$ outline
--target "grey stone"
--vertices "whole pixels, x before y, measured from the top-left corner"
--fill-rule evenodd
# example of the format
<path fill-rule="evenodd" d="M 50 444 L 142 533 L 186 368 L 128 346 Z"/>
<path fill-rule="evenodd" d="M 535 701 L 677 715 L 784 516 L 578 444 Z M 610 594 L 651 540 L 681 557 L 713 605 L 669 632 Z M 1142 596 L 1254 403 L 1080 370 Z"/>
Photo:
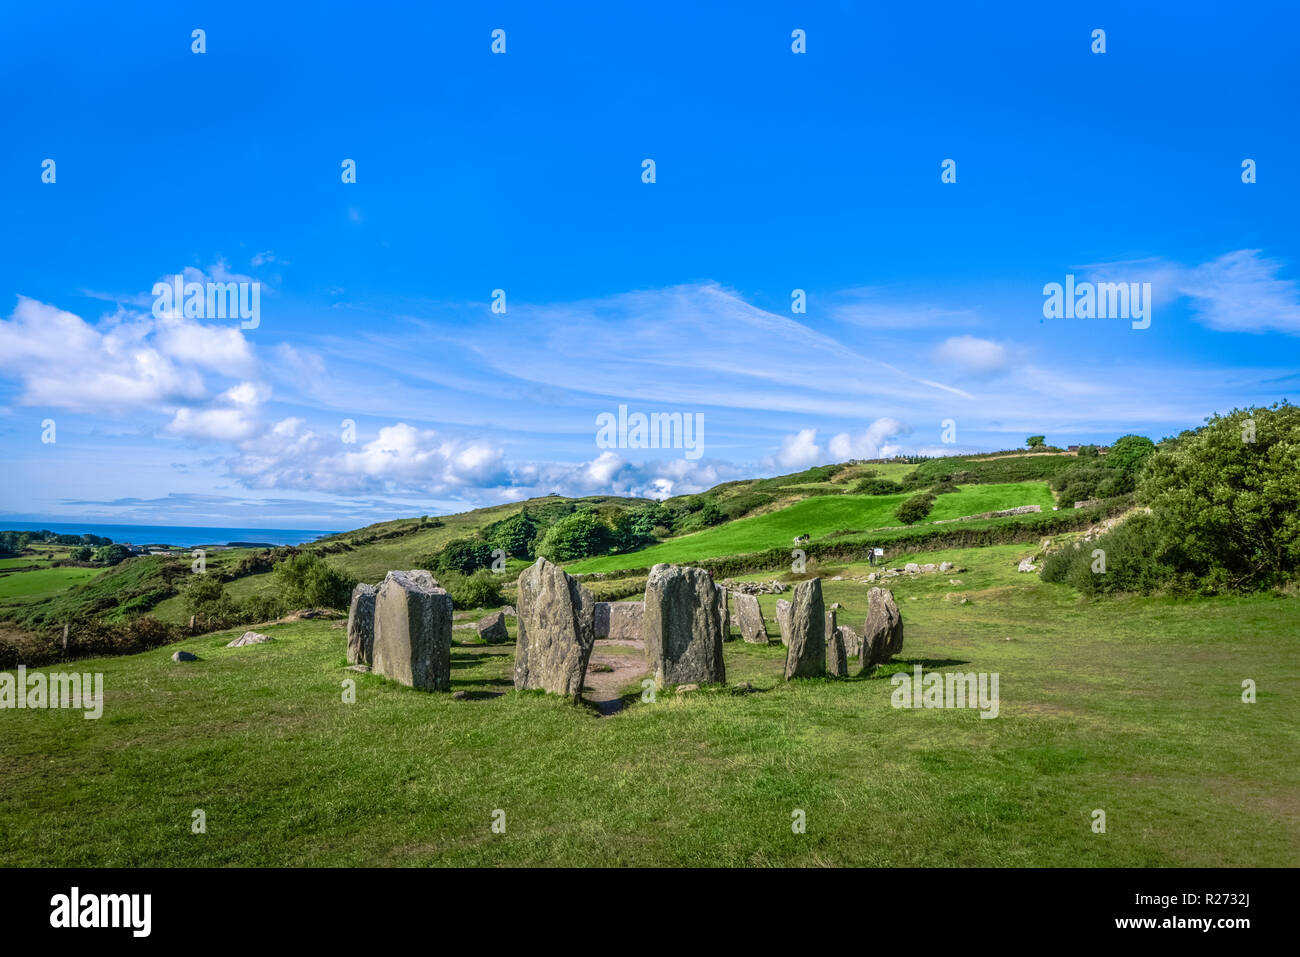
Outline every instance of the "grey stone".
<path fill-rule="evenodd" d="M 946 572 L 950 571 L 954 567 L 953 563 L 945 561 L 940 563 L 939 568 L 939 572 Z"/>
<path fill-rule="evenodd" d="M 840 629 L 836 628 L 827 632 L 826 648 L 826 670 L 828 674 L 838 677 L 846 677 L 848 673 L 848 663 L 847 652 Z"/>
<path fill-rule="evenodd" d="M 730 640 L 731 636 L 731 617 L 729 595 L 725 587 L 720 584 L 714 584 L 717 591 L 721 618 L 720 625 L 723 642 Z"/>
<path fill-rule="evenodd" d="M 650 670 L 660 686 L 690 683 L 720 683 L 725 681 L 722 623 L 725 614 L 719 590 L 706 570 L 692 567 L 658 564 L 653 567 L 647 581 L 643 625 L 646 658 Z"/>
<path fill-rule="evenodd" d="M 595 638 L 600 639 L 625 640 L 641 640 L 642 623 L 644 603 L 637 601 L 626 602 L 597 602 L 594 607 Z"/>
<path fill-rule="evenodd" d="M 518 579 L 516 653 L 514 683 L 516 689 L 538 689 L 576 699 L 581 695 L 595 637 L 595 598 L 578 581 L 545 558 L 540 558 Z"/>
<path fill-rule="evenodd" d="M 353 590 L 347 622 L 347 659 L 350 664 L 371 664 L 373 654 L 375 597 L 378 591 L 377 587 L 367 584 L 358 584 Z"/>
<path fill-rule="evenodd" d="M 891 591 L 883 588 L 873 587 L 868 594 L 868 610 L 860 652 L 860 660 L 862 668 L 886 662 L 901 651 L 903 643 L 903 624 L 897 604 Z"/>
<path fill-rule="evenodd" d="M 270 636 L 252 631 L 247 631 L 241 636 L 227 643 L 226 647 L 238 647 L 269 642 L 273 640 Z"/>
<path fill-rule="evenodd" d="M 789 643 L 790 625 L 790 612 L 793 604 L 789 601 L 784 599 L 778 599 L 776 603 L 776 614 L 779 631 L 782 644 L 788 647 Z"/>
<path fill-rule="evenodd" d="M 789 640 L 785 668 L 786 681 L 797 677 L 810 677 L 824 674 L 826 669 L 826 641 L 825 636 L 826 616 L 819 577 L 798 583 L 795 587 L 789 615 Z"/>
<path fill-rule="evenodd" d="M 177 651 L 172 656 L 172 660 L 176 662 L 187 662 L 200 660 L 198 656 L 187 651 Z"/>
<path fill-rule="evenodd" d="M 920 573 L 920 566 L 916 563 L 906 563 L 904 570 L 907 573 Z"/>
<path fill-rule="evenodd" d="M 839 625 L 837 631 L 848 658 L 857 658 L 860 654 L 862 639 L 849 625 Z"/>
<path fill-rule="evenodd" d="M 762 613 L 760 604 L 756 596 L 737 592 L 735 596 L 738 626 L 742 637 L 745 642 L 765 645 L 769 641 L 766 628 L 766 623 Z"/>
<path fill-rule="evenodd" d="M 510 640 L 505 620 L 505 614 L 502 610 L 488 614 L 477 621 L 475 626 L 481 639 L 490 644 L 506 643 Z"/>
<path fill-rule="evenodd" d="M 450 689 L 450 655 L 453 607 L 452 599 L 426 570 L 389 571 L 375 595 L 374 632 L 371 664 L 374 673 L 421 690 L 445 691 Z"/>

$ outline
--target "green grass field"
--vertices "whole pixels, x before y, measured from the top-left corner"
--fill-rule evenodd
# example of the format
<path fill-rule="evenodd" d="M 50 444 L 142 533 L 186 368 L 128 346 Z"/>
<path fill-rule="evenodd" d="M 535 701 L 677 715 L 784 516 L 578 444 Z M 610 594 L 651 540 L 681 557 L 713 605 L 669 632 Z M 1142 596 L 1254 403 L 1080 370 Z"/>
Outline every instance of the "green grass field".
<path fill-rule="evenodd" d="M 726 651 L 729 682 L 752 681 L 752 695 L 715 690 L 632 705 L 609 719 L 550 697 L 511 690 L 512 645 L 453 648 L 453 688 L 470 692 L 469 700 L 419 692 L 344 669 L 344 633 L 323 621 L 274 626 L 272 644 L 226 650 L 227 632 L 183 642 L 204 659 L 191 665 L 170 662 L 172 648 L 76 665 L 106 675 L 104 717 L 94 722 L 66 710 L 0 712 L 0 865 L 27 865 L 1098 865 L 1296 865 L 1300 858 L 1300 656 L 1295 655 L 1296 599 L 1266 596 L 1175 601 L 1156 597 L 1085 603 L 1070 589 L 1015 572 L 1015 561 L 1033 549 L 1014 545 L 927 554 L 926 561 L 953 560 L 963 571 L 894 582 L 907 630 L 902 658 L 876 675 L 786 683 L 779 679 L 784 649 L 730 642 Z M 919 663 L 927 668 L 999 673 L 1001 717 L 985 721 L 973 710 L 894 710 L 888 674 Z M 826 600 L 842 602 L 841 621 L 860 625 L 868 588 L 850 581 L 824 581 Z M 1258 682 L 1258 704 L 1241 703 L 1241 682 Z M 1107 834 L 1091 832 L 1092 810 L 1106 810 Z M 193 810 L 206 812 L 207 834 L 191 834 Z M 341 681 L 356 679 L 357 702 L 344 704 Z M 806 812 L 807 834 L 792 834 L 791 814 Z M 490 829 L 496 808 L 506 812 L 506 833 Z"/>
<path fill-rule="evenodd" d="M 814 541 L 827 533 L 845 530 L 864 530 L 901 525 L 893 513 L 909 495 L 839 495 L 808 498 L 775 512 L 739 520 L 693 534 L 682 536 L 635 552 L 576 561 L 565 568 L 575 574 L 648 567 L 660 562 L 680 563 L 762 550 L 792 544 L 793 536 L 808 533 Z M 927 520 L 932 521 L 1036 504 L 1050 511 L 1053 501 L 1050 490 L 1042 481 L 961 487 L 959 492 L 938 496 Z"/>
<path fill-rule="evenodd" d="M 0 576 L 0 606 L 44 600 L 59 594 L 71 586 L 89 581 L 99 575 L 104 570 L 99 568 L 59 567 L 10 572 Z"/>

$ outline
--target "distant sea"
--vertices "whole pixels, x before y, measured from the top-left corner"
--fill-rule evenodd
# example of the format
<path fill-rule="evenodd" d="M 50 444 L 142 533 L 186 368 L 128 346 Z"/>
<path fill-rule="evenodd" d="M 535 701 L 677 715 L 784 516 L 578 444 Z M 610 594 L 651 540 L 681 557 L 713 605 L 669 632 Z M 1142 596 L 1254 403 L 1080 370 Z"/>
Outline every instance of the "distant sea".
<path fill-rule="evenodd" d="M 315 530 L 147 525 L 130 525 L 83 523 L 12 521 L 0 517 L 0 530 L 31 531 L 47 530 L 59 534 L 90 534 L 108 538 L 117 543 L 141 545 L 160 544 L 179 546 L 224 545 L 233 542 L 263 543 L 271 545 L 299 545 L 337 532 L 330 530 Z"/>

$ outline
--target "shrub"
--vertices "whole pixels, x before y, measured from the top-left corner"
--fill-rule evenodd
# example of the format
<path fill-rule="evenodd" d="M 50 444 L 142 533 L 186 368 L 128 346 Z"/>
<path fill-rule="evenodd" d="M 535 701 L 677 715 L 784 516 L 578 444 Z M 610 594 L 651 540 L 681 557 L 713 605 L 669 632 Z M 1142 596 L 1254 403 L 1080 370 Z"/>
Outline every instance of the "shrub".
<path fill-rule="evenodd" d="M 852 487 L 852 492 L 857 494 L 882 495 L 901 493 L 904 489 L 900 483 L 884 478 L 868 477 L 860 480 Z"/>
<path fill-rule="evenodd" d="M 565 561 L 605 554 L 609 551 L 613 538 L 610 528 L 592 511 L 580 511 L 563 518 L 550 528 L 537 547 L 537 553 L 553 561 Z"/>
<path fill-rule="evenodd" d="M 485 541 L 467 538 L 451 541 L 437 553 L 430 569 L 436 573 L 456 572 L 467 576 L 480 569 L 491 568 L 493 546 Z"/>
<path fill-rule="evenodd" d="M 1283 583 L 1300 569 L 1300 408 L 1284 402 L 1265 407 L 1242 409 L 1208 419 L 1207 424 L 1163 445 L 1148 459 L 1138 485 L 1138 498 L 1151 507 L 1177 534 L 1172 537 L 1171 554 L 1180 572 L 1194 576 L 1211 588 L 1254 589 Z"/>
<path fill-rule="evenodd" d="M 1044 564 L 1041 576 L 1044 581 L 1068 583 L 1085 594 L 1150 593 L 1166 589 L 1183 590 L 1194 583 L 1179 580 L 1169 528 L 1157 515 L 1136 514 L 1090 543 L 1077 544 L 1049 555 Z"/>
<path fill-rule="evenodd" d="M 314 553 L 305 552 L 278 564 L 275 569 L 275 580 L 283 601 L 293 607 L 321 607 L 345 610 L 350 606 L 351 593 L 357 583 L 355 579 L 336 569 Z"/>
<path fill-rule="evenodd" d="M 449 592 L 456 607 L 464 609 L 494 607 L 503 603 L 499 585 L 499 576 L 486 569 L 481 569 L 468 576 L 453 575 L 444 580 L 440 580 L 440 584 Z"/>
<path fill-rule="evenodd" d="M 507 556 L 519 559 L 534 559 L 536 540 L 541 529 L 540 523 L 525 508 L 519 512 L 484 529 L 484 536 L 491 546 L 502 549 Z"/>
<path fill-rule="evenodd" d="M 895 511 L 897 519 L 907 525 L 911 525 L 921 521 L 928 515 L 934 504 L 935 498 L 930 492 L 924 492 L 912 496 L 901 503 Z"/>

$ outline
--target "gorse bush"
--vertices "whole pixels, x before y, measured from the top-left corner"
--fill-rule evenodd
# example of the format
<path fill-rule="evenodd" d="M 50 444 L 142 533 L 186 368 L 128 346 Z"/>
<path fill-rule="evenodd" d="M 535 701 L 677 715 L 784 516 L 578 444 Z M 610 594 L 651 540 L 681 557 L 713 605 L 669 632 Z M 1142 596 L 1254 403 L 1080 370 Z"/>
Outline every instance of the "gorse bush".
<path fill-rule="evenodd" d="M 1285 402 L 1213 416 L 1204 427 L 1182 433 L 1151 451 L 1140 437 L 1126 437 L 1115 444 L 1122 454 L 1107 469 L 1120 473 L 1137 472 L 1137 498 L 1152 510 L 1135 516 L 1087 546 L 1049 556 L 1043 570 L 1044 580 L 1066 582 L 1088 594 L 1123 592 L 1210 592 L 1267 588 L 1293 580 L 1300 568 L 1300 409 Z M 1093 550 L 1104 551 L 1104 571 L 1094 571 Z"/>
<path fill-rule="evenodd" d="M 487 608 L 501 605 L 503 601 L 499 585 L 499 576 L 488 570 L 481 569 L 467 576 L 453 573 L 439 580 L 439 584 L 451 595 L 454 606 L 460 609 Z"/>
<path fill-rule="evenodd" d="M 896 518 L 907 526 L 921 521 L 928 515 L 934 504 L 935 496 L 927 491 L 910 497 L 902 502 L 895 511 Z"/>
<path fill-rule="evenodd" d="M 493 545 L 486 541 L 466 538 L 452 541 L 446 545 L 434 556 L 430 570 L 436 573 L 456 572 L 463 575 L 469 575 L 480 569 L 490 569 L 492 562 Z"/>
<path fill-rule="evenodd" d="M 904 491 L 902 485 L 897 482 L 888 479 L 875 477 L 868 477 L 860 480 L 852 487 L 852 493 L 859 494 L 878 495 L 897 494 Z"/>
<path fill-rule="evenodd" d="M 612 531 L 595 512 L 585 510 L 568 516 L 551 527 L 537 547 L 537 553 L 551 561 L 560 562 L 609 553 L 613 540 Z"/>
<path fill-rule="evenodd" d="M 275 582 L 282 600 L 292 607 L 318 607 L 345 610 L 349 608 L 352 591 L 357 583 L 356 579 L 336 569 L 315 553 L 306 552 L 288 559 L 276 566 L 274 574 Z"/>

